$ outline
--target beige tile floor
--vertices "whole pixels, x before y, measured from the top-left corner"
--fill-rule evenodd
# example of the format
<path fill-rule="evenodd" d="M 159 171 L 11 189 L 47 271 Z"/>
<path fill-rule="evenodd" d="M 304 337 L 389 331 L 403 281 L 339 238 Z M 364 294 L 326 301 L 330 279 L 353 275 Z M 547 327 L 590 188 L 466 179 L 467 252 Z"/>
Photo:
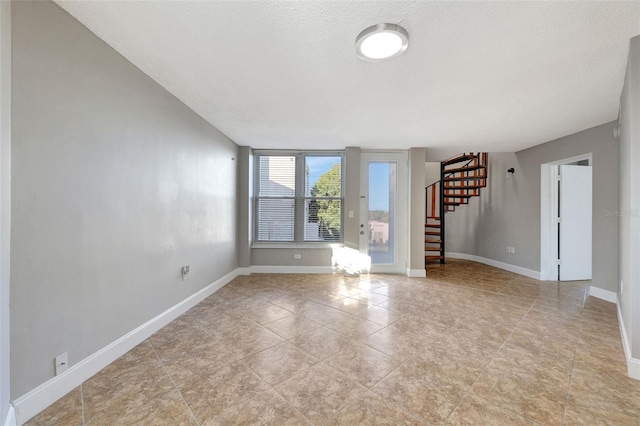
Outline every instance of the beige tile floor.
<path fill-rule="evenodd" d="M 556 283 L 541 282 L 473 262 L 452 260 L 446 265 L 429 265 L 427 280 L 388 275 L 371 275 L 358 278 L 335 275 L 255 275 L 238 278 L 123 356 L 30 421 L 28 425 L 206 425 L 267 424 L 396 425 L 400 424 L 503 425 L 533 424 L 556 425 L 640 425 L 640 382 L 628 378 L 614 305 L 588 296 L 588 282 Z"/>

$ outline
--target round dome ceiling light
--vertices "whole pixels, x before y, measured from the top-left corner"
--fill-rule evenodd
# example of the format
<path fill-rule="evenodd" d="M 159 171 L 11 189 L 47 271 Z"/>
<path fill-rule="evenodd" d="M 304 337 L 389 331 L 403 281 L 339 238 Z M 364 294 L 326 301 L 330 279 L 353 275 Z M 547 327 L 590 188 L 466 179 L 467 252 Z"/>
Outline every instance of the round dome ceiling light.
<path fill-rule="evenodd" d="M 382 23 L 367 28 L 360 33 L 356 39 L 356 53 L 359 58 L 365 61 L 376 62 L 390 59 L 400 55 L 408 48 L 408 32 L 402 27 L 396 24 Z"/>

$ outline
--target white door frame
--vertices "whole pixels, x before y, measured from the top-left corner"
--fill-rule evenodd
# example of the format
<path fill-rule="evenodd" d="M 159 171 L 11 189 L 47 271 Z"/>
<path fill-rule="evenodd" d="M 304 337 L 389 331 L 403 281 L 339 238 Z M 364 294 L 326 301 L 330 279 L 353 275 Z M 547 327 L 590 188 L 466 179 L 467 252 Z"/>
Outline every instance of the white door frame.
<path fill-rule="evenodd" d="M 592 167 L 593 159 L 592 152 L 543 164 L 541 166 L 541 223 L 540 266 L 540 280 L 545 281 L 557 281 L 557 273 L 558 245 L 557 224 L 558 200 L 557 178 L 560 165 L 574 163 L 579 161 L 588 160 L 588 165 Z"/>
<path fill-rule="evenodd" d="M 360 200 L 360 224 L 368 223 L 368 161 L 378 161 L 382 162 L 397 161 L 397 208 L 395 232 L 397 241 L 395 245 L 396 255 L 396 264 L 392 265 L 372 265 L 371 272 L 378 273 L 394 273 L 405 274 L 406 270 L 409 239 L 408 230 L 408 151 L 376 152 L 364 151 L 361 153 Z M 360 244 L 360 252 L 367 253 L 368 239 L 364 239 L 361 233 Z"/>

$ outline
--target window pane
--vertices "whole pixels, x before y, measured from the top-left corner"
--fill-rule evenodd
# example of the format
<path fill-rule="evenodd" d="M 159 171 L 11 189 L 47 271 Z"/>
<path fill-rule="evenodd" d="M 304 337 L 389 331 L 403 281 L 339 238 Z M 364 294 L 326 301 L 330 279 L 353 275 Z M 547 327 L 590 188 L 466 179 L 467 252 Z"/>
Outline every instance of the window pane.
<path fill-rule="evenodd" d="M 285 241 L 290 242 L 294 241 L 294 199 L 260 199 L 258 201 L 257 216 L 258 214 L 257 227 L 258 232 L 257 241 Z"/>
<path fill-rule="evenodd" d="M 395 249 L 394 245 L 395 237 L 396 176 L 397 165 L 393 162 L 370 162 L 369 167 L 369 236 L 368 251 L 373 264 L 395 264 Z"/>
<path fill-rule="evenodd" d="M 305 156 L 305 196 L 320 197 L 342 197 L 342 178 L 341 174 L 342 170 L 342 157 L 338 156 Z"/>
<path fill-rule="evenodd" d="M 295 197 L 295 156 L 259 156 L 259 184 L 258 197 Z"/>
<path fill-rule="evenodd" d="M 314 241 L 342 241 L 342 165 L 343 157 L 339 155 L 317 155 L 302 153 L 283 155 L 270 155 L 256 154 L 257 168 L 255 178 L 256 197 L 255 222 L 255 241 L 291 242 Z"/>
<path fill-rule="evenodd" d="M 304 236 L 304 241 L 341 241 L 342 223 L 342 200 L 305 199 Z"/>

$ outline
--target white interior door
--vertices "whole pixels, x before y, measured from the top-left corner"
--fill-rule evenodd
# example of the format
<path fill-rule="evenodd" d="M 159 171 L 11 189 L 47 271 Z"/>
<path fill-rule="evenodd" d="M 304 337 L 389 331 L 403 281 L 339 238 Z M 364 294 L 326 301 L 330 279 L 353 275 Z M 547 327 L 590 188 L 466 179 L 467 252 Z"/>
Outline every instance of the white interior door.
<path fill-rule="evenodd" d="M 592 166 L 561 165 L 560 168 L 559 249 L 560 260 L 559 277 L 561 281 L 582 280 L 592 279 Z"/>
<path fill-rule="evenodd" d="M 372 272 L 405 273 L 408 238 L 407 231 L 407 152 L 401 153 L 362 153 L 361 158 L 360 201 L 360 251 L 369 255 L 372 261 Z"/>

